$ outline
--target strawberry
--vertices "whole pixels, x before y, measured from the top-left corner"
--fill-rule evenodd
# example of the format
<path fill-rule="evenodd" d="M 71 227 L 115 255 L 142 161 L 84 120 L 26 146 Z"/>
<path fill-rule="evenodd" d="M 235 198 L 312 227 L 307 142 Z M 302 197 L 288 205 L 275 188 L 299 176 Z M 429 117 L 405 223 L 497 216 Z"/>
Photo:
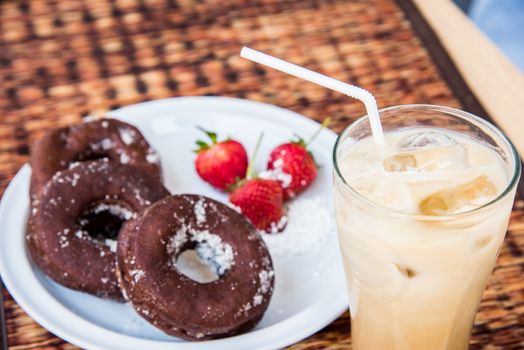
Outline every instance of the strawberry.
<path fill-rule="evenodd" d="M 248 157 L 245 149 L 242 144 L 237 141 L 230 139 L 218 142 L 216 133 L 199 128 L 208 135 L 211 141 L 211 145 L 201 140 L 197 140 L 198 149 L 196 150 L 197 156 L 195 162 L 195 167 L 197 172 L 202 179 L 218 189 L 227 190 L 237 182 L 245 177 L 248 164 Z"/>
<path fill-rule="evenodd" d="M 257 229 L 265 231 L 269 233 L 276 233 L 280 231 L 284 228 L 286 221 L 284 214 L 284 197 L 282 187 L 278 181 L 269 179 L 252 178 L 252 166 L 260 145 L 263 133 L 259 138 L 252 157 L 248 167 L 246 179 L 239 182 L 234 190 L 230 193 L 229 200 L 231 203 L 240 209 L 241 213 L 245 215 Z"/>
<path fill-rule="evenodd" d="M 242 214 L 246 216 L 257 229 L 265 231 L 269 233 L 275 233 L 281 231 L 285 222 L 283 203 L 283 191 L 279 182 L 275 180 L 271 180 L 255 178 L 246 181 L 242 184 L 230 194 L 229 201 L 234 205 L 239 208 Z"/>
<path fill-rule="evenodd" d="M 322 129 L 328 125 L 330 118 L 326 118 L 322 125 L 312 136 L 307 142 L 298 136 L 298 140 L 282 144 L 273 149 L 270 154 L 267 166 L 268 170 L 262 176 L 266 178 L 271 178 L 279 181 L 283 187 L 284 193 L 284 197 L 286 200 L 294 197 L 302 192 L 311 185 L 317 176 L 317 165 L 312 154 L 307 148 L 318 135 Z"/>

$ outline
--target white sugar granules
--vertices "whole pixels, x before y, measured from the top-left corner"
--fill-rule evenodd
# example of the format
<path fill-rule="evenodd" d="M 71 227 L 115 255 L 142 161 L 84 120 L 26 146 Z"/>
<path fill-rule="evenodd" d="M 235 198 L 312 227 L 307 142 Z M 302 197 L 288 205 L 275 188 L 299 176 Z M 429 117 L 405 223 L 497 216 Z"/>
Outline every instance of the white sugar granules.
<path fill-rule="evenodd" d="M 92 209 L 92 210 L 94 214 L 97 214 L 104 211 L 108 211 L 110 214 L 118 217 L 125 220 L 129 220 L 129 219 L 133 218 L 134 214 L 133 212 L 129 210 L 122 206 L 115 204 L 111 204 L 101 203 L 97 205 Z"/>
<path fill-rule="evenodd" d="M 70 180 L 72 186 L 75 187 L 76 187 L 77 183 L 81 176 L 79 174 L 75 173 L 73 173 L 73 178 L 71 179 Z M 66 178 L 67 180 L 67 177 Z"/>
<path fill-rule="evenodd" d="M 278 159 L 273 162 L 273 169 L 264 171 L 259 173 L 259 177 L 265 179 L 269 179 L 276 180 L 280 182 L 283 188 L 288 188 L 292 181 L 292 176 L 289 174 L 283 171 L 282 167 L 283 163 L 283 159 Z"/>
<path fill-rule="evenodd" d="M 285 215 L 281 217 L 281 219 L 276 223 L 271 223 L 270 228 L 270 232 L 271 234 L 275 234 L 281 232 L 286 226 L 288 221 L 288 217 Z"/>
<path fill-rule="evenodd" d="M 158 154 L 154 153 L 153 153 L 146 155 L 146 160 L 150 163 L 155 164 L 159 163 L 159 158 Z"/>
<path fill-rule="evenodd" d="M 193 240 L 198 243 L 195 250 L 198 256 L 207 264 L 213 268 L 219 276 L 224 274 L 234 263 L 234 257 L 232 247 L 228 244 L 222 241 L 222 239 L 217 235 L 213 234 L 206 230 L 207 231 L 199 231 L 193 232 Z"/>
<path fill-rule="evenodd" d="M 138 282 L 145 276 L 145 271 L 137 269 L 130 271 L 130 274 L 136 284 Z"/>
<path fill-rule="evenodd" d="M 67 248 L 65 247 L 69 246 L 69 241 L 67 237 L 65 236 L 60 236 L 59 239 L 60 247 L 63 248 Z"/>
<path fill-rule="evenodd" d="M 120 155 L 120 163 L 124 164 L 128 164 L 130 160 L 130 157 L 126 154 L 128 153 L 122 152 Z"/>
<path fill-rule="evenodd" d="M 256 306 L 261 304 L 265 295 L 270 291 L 271 284 L 271 280 L 274 275 L 274 271 L 270 270 L 263 270 L 259 272 L 260 286 L 256 294 L 253 299 L 253 306 Z"/>
<path fill-rule="evenodd" d="M 121 140 L 125 143 L 124 144 L 128 145 L 132 144 L 135 140 L 136 133 L 135 132 L 135 131 L 129 128 L 120 128 L 118 129 L 120 136 Z"/>
<path fill-rule="evenodd" d="M 83 163 L 79 162 L 72 162 L 71 164 L 70 162 L 68 169 L 73 169 L 81 165 Z"/>
<path fill-rule="evenodd" d="M 275 274 L 273 270 L 261 270 L 258 275 L 260 284 L 255 295 L 253 297 L 252 301 L 245 304 L 240 307 L 240 310 L 236 313 L 239 314 L 245 313 L 253 307 L 260 305 L 264 301 L 264 297 L 272 290 L 272 286 L 271 281 Z M 256 283 L 256 280 L 253 280 L 253 283 Z"/>
<path fill-rule="evenodd" d="M 92 144 L 91 148 L 96 151 L 100 149 L 105 150 L 109 150 L 113 148 L 113 143 L 111 139 L 107 138 L 103 139 L 99 142 L 95 144 Z"/>
<path fill-rule="evenodd" d="M 171 237 L 167 245 L 167 253 L 176 257 L 178 254 L 183 245 L 188 241 L 187 228 L 188 227 L 184 226 L 183 227 L 179 229 L 175 235 Z"/>
<path fill-rule="evenodd" d="M 69 246 L 69 234 L 70 230 L 69 228 L 65 228 L 63 231 L 57 232 L 57 236 L 59 236 L 59 240 L 60 246 L 61 248 L 65 248 Z"/>
<path fill-rule="evenodd" d="M 146 158 L 147 162 L 154 164 L 158 164 L 160 160 L 159 156 L 153 149 L 149 148 L 148 151 L 148 155 L 147 153 Z"/>
<path fill-rule="evenodd" d="M 318 250 L 328 237 L 334 230 L 334 217 L 329 208 L 326 198 L 318 196 L 307 198 L 299 198 L 293 201 L 289 206 L 287 216 L 287 225 L 283 232 L 279 233 L 269 234 L 261 232 L 263 238 L 272 254 L 279 255 L 291 255 Z"/>
<path fill-rule="evenodd" d="M 144 199 L 141 195 L 140 190 L 135 188 L 136 189 L 133 189 L 135 200 L 136 198 L 140 205 L 149 205 L 152 203 L 148 200 Z"/>
<path fill-rule="evenodd" d="M 195 203 L 194 208 L 194 213 L 196 217 L 197 221 L 197 225 L 198 223 L 199 225 L 205 222 L 206 220 L 206 213 L 204 201 L 202 198 Z"/>
<path fill-rule="evenodd" d="M 219 276 L 222 275 L 234 265 L 234 253 L 232 247 L 227 243 L 223 242 L 221 238 L 217 235 L 212 233 L 207 230 L 199 230 L 183 225 L 171 239 L 167 245 L 167 253 L 173 256 L 172 266 L 176 266 L 176 258 L 180 250 L 186 242 L 191 241 L 196 243 L 195 251 L 203 263 L 214 269 Z"/>
<path fill-rule="evenodd" d="M 105 239 L 103 243 L 107 246 L 109 247 L 110 251 L 116 253 L 117 249 L 117 241 L 113 239 Z"/>

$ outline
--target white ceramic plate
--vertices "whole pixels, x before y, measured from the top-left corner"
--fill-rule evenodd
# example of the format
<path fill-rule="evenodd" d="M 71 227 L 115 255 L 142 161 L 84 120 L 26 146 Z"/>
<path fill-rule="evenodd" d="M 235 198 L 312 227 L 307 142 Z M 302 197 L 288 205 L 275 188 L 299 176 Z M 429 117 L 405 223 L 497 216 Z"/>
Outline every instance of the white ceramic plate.
<path fill-rule="evenodd" d="M 26 252 L 24 237 L 29 203 L 28 196 L 31 168 L 26 164 L 18 173 L 5 191 L 0 207 L 0 272 L 5 285 L 19 305 L 37 322 L 55 334 L 80 347 L 92 349 L 177 349 L 228 349 L 278 349 L 298 341 L 318 331 L 339 316 L 347 307 L 344 278 L 335 232 L 318 251 L 295 256 L 273 256 L 276 278 L 275 291 L 268 309 L 259 325 L 248 333 L 224 339 L 194 343 L 168 336 L 141 319 L 129 305 L 104 300 L 65 288 L 48 279 L 33 265 Z M 216 97 L 185 97 L 153 101 L 130 106 L 111 112 L 111 116 L 136 125 L 159 153 L 163 164 L 166 187 L 174 193 L 200 193 L 226 202 L 226 196 L 214 190 L 198 178 L 193 165 L 194 155 L 191 151 L 196 138 L 204 135 L 194 127 L 200 125 L 224 136 L 228 135 L 242 142 L 250 154 L 260 132 L 265 130 L 265 136 L 256 167 L 262 170 L 270 149 L 291 137 L 293 132 L 306 136 L 310 135 L 318 128 L 318 124 L 294 112 L 273 106 L 245 100 Z M 321 166 L 317 180 L 302 196 L 322 195 L 326 197 L 327 204 L 331 209 L 331 152 L 336 135 L 326 129 L 315 142 L 312 148 L 318 162 Z"/>

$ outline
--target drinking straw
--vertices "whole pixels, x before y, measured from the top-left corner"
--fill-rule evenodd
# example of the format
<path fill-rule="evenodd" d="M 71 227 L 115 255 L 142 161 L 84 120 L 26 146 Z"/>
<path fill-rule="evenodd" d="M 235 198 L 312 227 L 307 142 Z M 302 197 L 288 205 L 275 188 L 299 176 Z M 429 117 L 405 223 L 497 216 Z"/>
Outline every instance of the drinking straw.
<path fill-rule="evenodd" d="M 352 85 L 343 82 L 294 64 L 244 46 L 240 52 L 240 56 L 255 62 L 262 64 L 280 71 L 303 79 L 319 85 L 339 92 L 351 97 L 359 100 L 364 103 L 370 123 L 373 136 L 375 142 L 380 145 L 385 145 L 383 130 L 380 121 L 377 104 L 373 95 L 368 91 L 362 88 Z"/>

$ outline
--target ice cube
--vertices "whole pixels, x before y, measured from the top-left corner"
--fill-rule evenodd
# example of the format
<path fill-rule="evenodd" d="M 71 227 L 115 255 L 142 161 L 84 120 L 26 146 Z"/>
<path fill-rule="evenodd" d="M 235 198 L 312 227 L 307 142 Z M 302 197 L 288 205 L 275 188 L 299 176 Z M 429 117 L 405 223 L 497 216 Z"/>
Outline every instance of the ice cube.
<path fill-rule="evenodd" d="M 416 168 L 417 162 L 415 158 L 412 154 L 406 154 L 400 153 L 394 155 L 387 158 L 383 161 L 383 167 L 385 171 L 390 172 L 401 172 L 410 170 Z"/>
<path fill-rule="evenodd" d="M 467 153 L 465 148 L 459 144 L 445 146 L 426 149 L 424 148 L 411 152 L 398 153 L 392 156 L 386 158 L 383 162 L 383 167 L 386 172 L 403 172 L 407 171 L 428 172 L 432 172 L 446 170 L 455 170 L 464 169 L 468 167 Z"/>
<path fill-rule="evenodd" d="M 399 149 L 403 151 L 408 151 L 417 150 L 423 148 L 430 148 L 444 146 L 449 146 L 453 145 L 457 143 L 450 137 L 444 134 L 437 132 L 421 132 L 419 133 L 411 134 L 401 139 L 398 144 Z"/>
<path fill-rule="evenodd" d="M 401 183 L 390 181 L 388 179 L 375 177 L 364 177 L 360 178 L 352 179 L 351 185 L 355 190 L 368 199 L 385 207 L 404 212 L 416 212 L 417 204 L 413 199 L 408 185 Z"/>
<path fill-rule="evenodd" d="M 469 166 L 466 149 L 460 144 L 456 144 L 440 147 L 432 147 L 428 149 L 424 148 L 413 153 L 416 160 L 417 170 L 422 171 L 429 171 L 458 170 L 467 168 Z"/>
<path fill-rule="evenodd" d="M 429 215 L 443 215 L 456 213 L 471 210 L 484 204 L 494 197 L 497 193 L 495 185 L 485 175 L 481 175 L 470 181 L 455 187 L 439 191 L 430 195 L 420 202 L 419 209 L 422 214 Z"/>

